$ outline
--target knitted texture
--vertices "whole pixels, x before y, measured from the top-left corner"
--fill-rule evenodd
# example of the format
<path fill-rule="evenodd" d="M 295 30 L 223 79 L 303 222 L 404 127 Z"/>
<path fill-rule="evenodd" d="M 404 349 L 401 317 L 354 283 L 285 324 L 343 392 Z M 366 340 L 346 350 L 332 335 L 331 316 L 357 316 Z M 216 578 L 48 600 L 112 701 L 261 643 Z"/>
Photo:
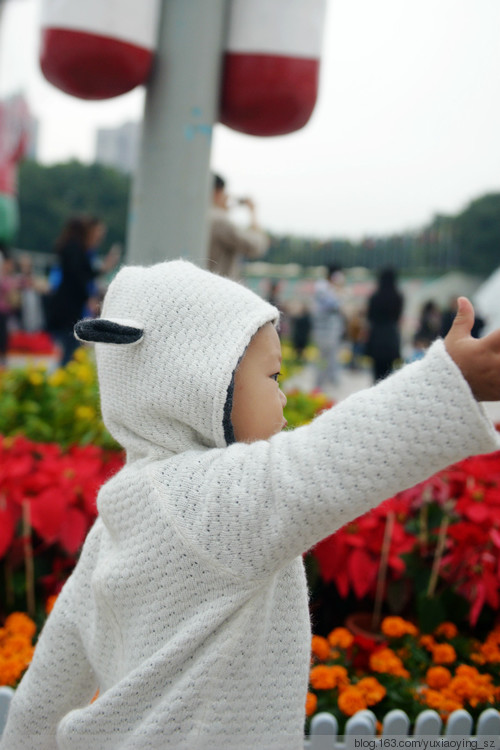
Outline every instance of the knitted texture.
<path fill-rule="evenodd" d="M 126 269 L 119 274 L 107 298 L 104 313 L 118 319 L 132 317 L 145 326 L 144 340 L 134 348 L 98 344 L 99 375 L 106 418 L 129 452 L 127 465 L 101 489 L 98 500 L 99 517 L 87 539 L 78 565 L 63 590 L 39 640 L 32 665 L 17 689 L 0 749 L 136 750 L 301 750 L 309 663 L 310 635 L 306 585 L 301 556 L 309 547 L 379 502 L 467 455 L 497 450 L 499 438 L 439 340 L 422 360 L 408 366 L 376 386 L 350 397 L 307 426 L 254 443 L 223 446 L 223 406 L 234 367 L 256 329 L 276 311 L 243 288 L 178 261 L 149 269 Z M 99 698 L 89 703 L 98 687 Z"/>

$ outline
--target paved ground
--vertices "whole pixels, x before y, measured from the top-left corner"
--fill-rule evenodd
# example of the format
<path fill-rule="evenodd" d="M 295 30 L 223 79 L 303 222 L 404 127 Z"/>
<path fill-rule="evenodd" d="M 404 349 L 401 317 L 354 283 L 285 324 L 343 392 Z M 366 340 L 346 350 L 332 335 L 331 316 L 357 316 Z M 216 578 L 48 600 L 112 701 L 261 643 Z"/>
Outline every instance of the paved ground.
<path fill-rule="evenodd" d="M 370 372 L 365 370 L 351 370 L 343 367 L 340 382 L 338 386 L 331 386 L 324 389 L 327 394 L 337 401 L 341 400 L 355 392 L 371 386 L 373 381 Z M 302 390 L 309 391 L 313 390 L 315 383 L 315 370 L 313 365 L 306 365 L 301 372 L 291 377 L 286 383 L 285 390 L 297 387 Z M 500 402 L 484 403 L 486 411 L 494 422 L 500 423 Z"/>

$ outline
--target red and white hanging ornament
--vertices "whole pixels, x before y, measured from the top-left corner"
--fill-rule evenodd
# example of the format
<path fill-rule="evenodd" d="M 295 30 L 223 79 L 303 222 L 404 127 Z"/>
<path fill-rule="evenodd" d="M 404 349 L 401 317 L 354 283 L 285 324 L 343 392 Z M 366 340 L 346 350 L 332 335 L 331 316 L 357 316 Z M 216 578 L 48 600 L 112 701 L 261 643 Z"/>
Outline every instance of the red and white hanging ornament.
<path fill-rule="evenodd" d="M 160 4 L 159 0 L 41 0 L 41 38 L 40 63 L 43 74 L 48 81 L 61 90 L 78 98 L 95 100 L 111 98 L 126 93 L 146 81 L 150 73 L 155 52 Z"/>
<path fill-rule="evenodd" d="M 302 128 L 311 116 L 317 97 L 320 61 L 326 0 L 232 0 L 221 87 L 220 121 L 232 129 L 252 135 L 267 136 L 287 134 Z"/>

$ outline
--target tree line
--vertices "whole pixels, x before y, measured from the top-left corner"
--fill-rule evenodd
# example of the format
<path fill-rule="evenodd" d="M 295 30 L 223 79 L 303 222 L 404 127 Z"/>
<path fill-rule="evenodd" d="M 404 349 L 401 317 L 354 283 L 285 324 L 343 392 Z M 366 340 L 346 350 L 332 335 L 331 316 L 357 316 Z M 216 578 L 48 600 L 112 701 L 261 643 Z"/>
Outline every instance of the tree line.
<path fill-rule="evenodd" d="M 406 273 L 415 274 L 442 272 L 457 269 L 474 274 L 487 275 L 500 266 L 500 192 L 486 194 L 472 201 L 457 215 L 436 215 L 425 227 L 392 235 L 367 237 L 357 242 L 344 238 L 319 239 L 311 237 L 272 235 L 270 249 L 265 260 L 274 263 L 296 263 L 302 266 L 339 264 L 345 267 L 362 266 L 375 269 L 389 264 Z M 16 245 L 21 248 L 46 253 L 52 252 L 55 240 L 67 218 L 74 213 L 94 214 L 100 217 L 107 225 L 106 248 L 117 242 L 125 244 L 128 206 L 131 180 L 129 176 L 112 168 L 96 164 L 88 165 L 75 161 L 46 167 L 33 161 L 21 163 L 19 174 L 19 196 L 20 228 Z"/>

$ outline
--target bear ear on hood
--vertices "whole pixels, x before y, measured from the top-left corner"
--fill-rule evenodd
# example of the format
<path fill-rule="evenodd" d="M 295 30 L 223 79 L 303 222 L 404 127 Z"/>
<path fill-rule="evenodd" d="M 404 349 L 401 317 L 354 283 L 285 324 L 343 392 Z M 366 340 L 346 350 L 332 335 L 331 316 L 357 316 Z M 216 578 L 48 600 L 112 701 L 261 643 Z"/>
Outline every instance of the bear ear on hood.
<path fill-rule="evenodd" d="M 142 341 L 144 334 L 144 327 L 139 323 L 132 320 L 126 320 L 95 318 L 97 319 L 85 319 L 78 322 L 74 327 L 74 334 L 76 339 L 85 343 L 102 343 L 118 345 L 135 345 Z"/>

